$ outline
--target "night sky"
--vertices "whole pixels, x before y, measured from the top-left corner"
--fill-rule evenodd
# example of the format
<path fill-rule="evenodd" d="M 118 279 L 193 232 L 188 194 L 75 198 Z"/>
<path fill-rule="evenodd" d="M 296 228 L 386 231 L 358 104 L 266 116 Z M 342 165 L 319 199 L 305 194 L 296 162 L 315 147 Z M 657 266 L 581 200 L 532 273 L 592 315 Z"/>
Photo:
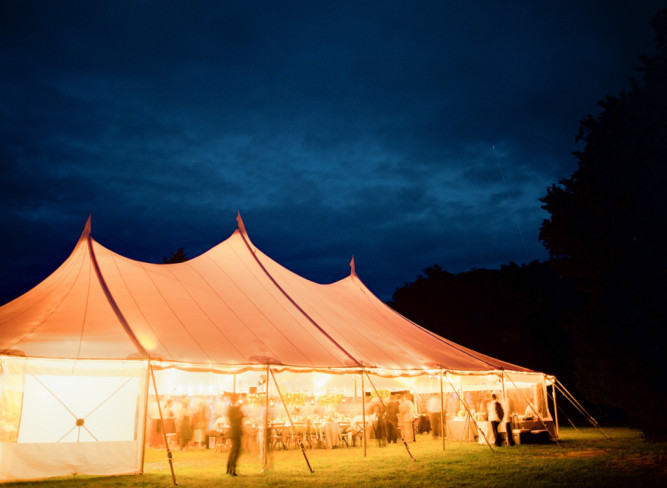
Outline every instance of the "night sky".
<path fill-rule="evenodd" d="M 383 300 L 434 263 L 453 273 L 548 258 L 537 237 L 545 213 L 539 206 L 548 186 L 575 171 L 575 136 L 581 119 L 597 110 L 596 102 L 627 87 L 642 54 L 653 52 L 650 20 L 665 1 L 348 1 L 62 1 L 0 0 L 0 218 L 1 240 L 0 305 L 20 295 L 49 275 L 70 254 L 90 213 L 93 237 L 107 248 L 134 259 L 158 263 L 181 247 L 193 258 L 227 238 L 236 229 L 236 211 L 240 211 L 253 244 L 286 267 L 316 282 L 333 282 L 348 275 L 350 256 L 354 255 L 358 276 Z"/>

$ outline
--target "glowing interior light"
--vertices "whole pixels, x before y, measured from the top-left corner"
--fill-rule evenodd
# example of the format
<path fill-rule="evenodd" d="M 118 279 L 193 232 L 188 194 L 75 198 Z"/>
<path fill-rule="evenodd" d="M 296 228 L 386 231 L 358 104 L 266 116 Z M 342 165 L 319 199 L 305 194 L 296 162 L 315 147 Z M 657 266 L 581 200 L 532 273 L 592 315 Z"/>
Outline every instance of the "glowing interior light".
<path fill-rule="evenodd" d="M 324 374 L 320 373 L 315 373 L 314 377 L 313 382 L 315 389 L 321 391 L 326 383 L 330 380 L 329 375 Z"/>

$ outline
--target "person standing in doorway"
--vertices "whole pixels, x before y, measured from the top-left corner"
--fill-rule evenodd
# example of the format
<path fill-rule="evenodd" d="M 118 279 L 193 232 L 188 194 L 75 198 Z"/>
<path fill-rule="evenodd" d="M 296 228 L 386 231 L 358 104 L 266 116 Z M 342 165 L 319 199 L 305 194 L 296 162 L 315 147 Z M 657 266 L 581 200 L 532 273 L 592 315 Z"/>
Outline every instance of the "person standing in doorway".
<path fill-rule="evenodd" d="M 514 410 L 514 406 L 512 400 L 509 396 L 505 396 L 504 409 L 504 417 L 502 420 L 505 429 L 507 444 L 512 447 L 515 443 L 513 438 L 512 421 L 512 417 Z"/>
<path fill-rule="evenodd" d="M 401 432 L 403 439 L 407 442 L 415 442 L 414 426 L 415 414 L 416 410 L 414 404 L 411 399 L 410 395 L 407 393 L 403 395 L 400 405 L 399 403 L 399 417 L 401 424 Z"/>
<path fill-rule="evenodd" d="M 398 421 L 399 403 L 396 398 L 396 395 L 392 394 L 387 404 L 386 412 L 387 434 L 387 443 L 397 443 L 398 433 Z"/>
<path fill-rule="evenodd" d="M 503 408 L 500 402 L 499 402 L 495 393 L 493 393 L 491 397 L 491 401 L 487 405 L 487 410 L 488 420 L 491 426 L 494 438 L 494 442 L 496 447 L 500 447 L 502 444 L 502 440 L 500 436 L 498 431 L 498 427 L 500 423 L 504 417 L 504 413 Z"/>
<path fill-rule="evenodd" d="M 243 432 L 243 421 L 244 415 L 242 410 L 238 403 L 238 394 L 232 394 L 231 403 L 228 409 L 227 414 L 229 421 L 229 437 L 231 441 L 231 448 L 229 452 L 227 464 L 227 474 L 234 476 L 238 476 L 236 468 L 241 449 L 241 443 Z"/>
<path fill-rule="evenodd" d="M 433 438 L 438 438 L 441 434 L 441 401 L 438 395 L 432 395 L 427 404 L 427 408 L 429 415 L 430 425 L 431 431 Z"/>

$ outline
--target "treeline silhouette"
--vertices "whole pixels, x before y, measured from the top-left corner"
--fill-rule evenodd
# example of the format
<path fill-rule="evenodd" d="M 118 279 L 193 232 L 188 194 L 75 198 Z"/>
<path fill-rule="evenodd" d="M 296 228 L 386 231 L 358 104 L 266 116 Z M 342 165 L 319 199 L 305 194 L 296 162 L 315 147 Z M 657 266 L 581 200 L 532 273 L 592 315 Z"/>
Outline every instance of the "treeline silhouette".
<path fill-rule="evenodd" d="M 657 13 L 652 23 L 657 54 L 641 57 L 641 80 L 632 80 L 630 88 L 600 101 L 601 113 L 584 118 L 577 137 L 586 143 L 583 151 L 574 153 L 578 165 L 574 174 L 549 187 L 541 203 L 551 216 L 543 224 L 539 238 L 551 254 L 549 262 L 502 266 L 500 270 L 475 270 L 454 276 L 433 265 L 414 281 L 397 290 L 388 304 L 407 317 L 448 338 L 485 353 L 558 376 L 564 382 L 573 382 L 582 397 L 596 404 L 609 406 L 624 412 L 628 423 L 641 429 L 651 439 L 667 439 L 664 351 L 667 322 L 667 21 L 667 8 Z"/>
<path fill-rule="evenodd" d="M 436 265 L 429 267 L 414 281 L 396 290 L 388 304 L 398 312 L 424 327 L 448 339 L 487 355 L 539 371 L 557 375 L 564 383 L 572 379 L 571 339 L 561 326 L 581 305 L 581 298 L 570 281 L 564 279 L 546 262 L 536 262 L 520 265 L 512 263 L 497 270 L 477 269 L 453 275 Z"/>

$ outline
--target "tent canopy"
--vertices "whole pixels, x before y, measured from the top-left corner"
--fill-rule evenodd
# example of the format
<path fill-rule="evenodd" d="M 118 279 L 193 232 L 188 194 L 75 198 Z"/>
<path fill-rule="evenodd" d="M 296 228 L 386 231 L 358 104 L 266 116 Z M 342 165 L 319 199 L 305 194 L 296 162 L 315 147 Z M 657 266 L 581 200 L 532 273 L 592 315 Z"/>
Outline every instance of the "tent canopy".
<path fill-rule="evenodd" d="M 496 370 L 531 371 L 484 355 L 447 340 L 415 324 L 392 310 L 373 295 L 357 276 L 353 266 L 349 276 L 331 284 L 314 283 L 286 269 L 255 247 L 250 240 L 239 214 L 238 228 L 229 238 L 201 255 L 183 263 L 153 264 L 128 259 L 104 247 L 92 238 L 89 218 L 73 252 L 57 270 L 33 289 L 0 308 L 0 354 L 41 358 L 108 359 L 148 358 L 200 366 L 246 366 L 271 364 L 320 370 L 363 367 L 389 370 L 403 374 L 430 369 L 478 372 Z"/>

